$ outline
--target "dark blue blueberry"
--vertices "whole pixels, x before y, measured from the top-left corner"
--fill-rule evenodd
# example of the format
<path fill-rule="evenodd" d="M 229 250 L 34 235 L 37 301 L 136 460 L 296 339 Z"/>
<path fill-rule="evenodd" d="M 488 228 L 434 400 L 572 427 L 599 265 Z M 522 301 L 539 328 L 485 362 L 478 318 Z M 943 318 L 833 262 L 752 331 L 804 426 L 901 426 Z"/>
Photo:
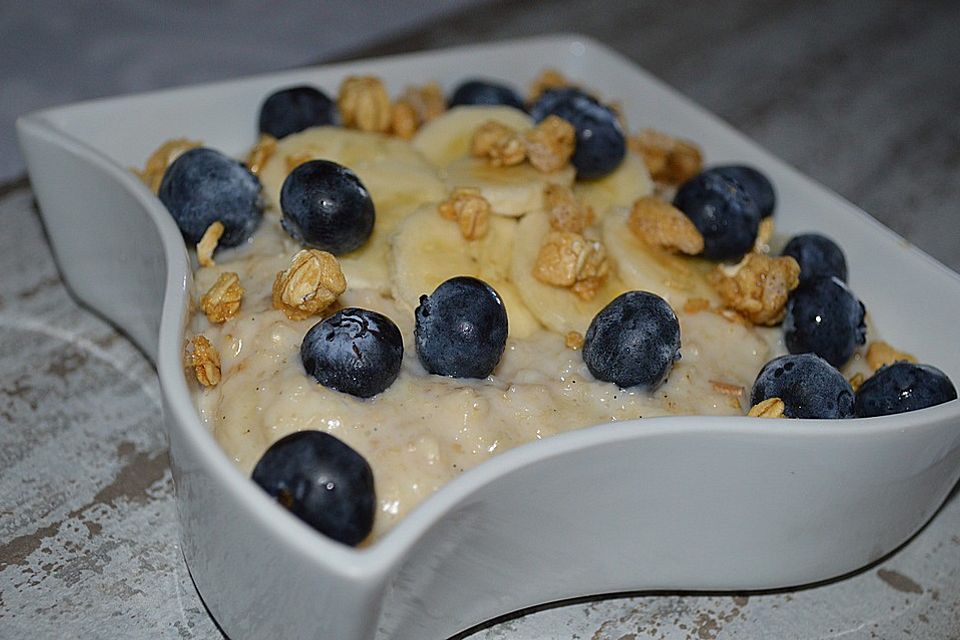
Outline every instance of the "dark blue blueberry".
<path fill-rule="evenodd" d="M 339 255 L 355 250 L 364 244 L 371 235 L 375 220 L 375 208 L 370 194 L 355 174 L 344 166 L 325 160 L 313 160 L 300 165 L 293 170 L 283 182 L 280 197 L 283 228 L 294 238 L 308 246 Z"/>
<path fill-rule="evenodd" d="M 776 204 L 776 193 L 770 180 L 761 172 L 753 167 L 742 165 L 715 166 L 709 170 L 719 173 L 737 181 L 746 189 L 757 205 L 762 218 L 768 217 L 773 214 Z"/>
<path fill-rule="evenodd" d="M 835 367 L 843 366 L 859 345 L 863 345 L 866 339 L 865 310 L 864 306 L 848 287 L 837 278 L 817 278 L 791 293 L 783 323 L 785 343 L 790 353 L 815 353 Z"/>
<path fill-rule="evenodd" d="M 523 110 L 524 106 L 522 100 L 516 92 L 506 85 L 479 79 L 473 79 L 464 82 L 457 87 L 449 99 L 449 107 L 461 105 L 504 105 Z"/>
<path fill-rule="evenodd" d="M 674 198 L 673 204 L 689 218 L 704 237 L 703 256 L 715 260 L 738 260 L 755 245 L 761 216 L 756 203 L 741 183 L 717 172 L 705 171 L 690 179 L 680 187 Z"/>
<path fill-rule="evenodd" d="M 262 219 L 259 201 L 261 186 L 259 180 L 240 163 L 215 150 L 207 148 L 194 148 L 183 153 L 166 169 L 157 194 L 173 217 L 187 242 L 196 245 L 210 225 L 219 220 L 224 226 L 224 233 L 219 242 L 219 246 L 232 247 L 245 241 L 253 234 Z"/>
<path fill-rule="evenodd" d="M 751 404 L 755 405 L 764 400 L 774 397 L 780 398 L 785 404 L 784 414 L 789 418 L 820 418 L 837 419 L 853 417 L 854 393 L 849 383 L 839 371 L 817 355 L 806 352 L 806 354 L 780 356 L 768 362 L 761 370 L 754 383 L 751 394 Z"/>
<path fill-rule="evenodd" d="M 653 390 L 665 382 L 675 363 L 680 357 L 680 327 L 674 311 L 666 301 L 653 293 L 641 291 L 632 291 L 620 295 L 600 311 L 593 319 L 586 333 L 582 350 L 583 360 L 594 377 L 600 380 L 614 383 L 623 388 L 638 386 L 647 390 Z"/>
<path fill-rule="evenodd" d="M 484 378 L 490 375 L 498 363 L 504 350 L 508 331 L 507 313 L 499 295 L 491 286 L 479 279 L 463 276 L 450 279 L 438 286 L 430 296 L 422 295 L 415 313 L 415 343 L 420 362 L 429 373 L 460 378 Z"/>
<path fill-rule="evenodd" d="M 626 152 L 626 138 L 618 118 L 614 111 L 583 92 L 575 89 L 558 89 L 545 92 L 534 106 L 534 119 L 538 122 L 550 115 L 556 115 L 572 124 L 576 132 L 576 146 L 571 162 L 577 171 L 577 179 L 590 180 L 600 178 L 610 174 L 621 164 Z"/>
<path fill-rule="evenodd" d="M 894 414 L 917 410 L 951 401 L 958 397 L 956 389 L 951 381 L 941 370 L 929 365 L 914 364 L 907 362 L 898 362 L 882 367 L 861 384 L 856 394 L 855 411 L 857 417 L 868 417 Z"/>
<path fill-rule="evenodd" d="M 299 132 L 310 127 L 337 124 L 338 114 L 336 105 L 325 93 L 313 87 L 307 86 L 296 86 L 279 90 L 268 96 L 261 106 L 259 117 L 259 131 L 279 139 L 291 134 Z"/>
<path fill-rule="evenodd" d="M 280 504 L 302 520 L 326 536 L 350 546 L 356 546 L 368 536 L 373 526 L 376 503 L 373 473 L 368 463 L 360 454 L 332 435 L 318 431 L 301 431 L 287 436 L 276 442 L 266 451 L 253 470 L 252 479 Z"/>
<path fill-rule="evenodd" d="M 403 344 L 400 330 L 388 317 L 376 312 L 359 308 L 345 308 L 313 326 L 305 336 L 300 350 L 301 360 L 306 372 L 325 387 L 361 398 L 371 397 L 387 389 L 396 380 L 402 364 Z"/>
<path fill-rule="evenodd" d="M 845 257 L 842 250 L 835 242 L 823 235 L 812 233 L 793 236 L 783 250 L 782 255 L 792 257 L 799 263 L 801 270 L 799 278 L 801 286 L 819 277 L 835 277 L 846 282 L 848 273 Z"/>

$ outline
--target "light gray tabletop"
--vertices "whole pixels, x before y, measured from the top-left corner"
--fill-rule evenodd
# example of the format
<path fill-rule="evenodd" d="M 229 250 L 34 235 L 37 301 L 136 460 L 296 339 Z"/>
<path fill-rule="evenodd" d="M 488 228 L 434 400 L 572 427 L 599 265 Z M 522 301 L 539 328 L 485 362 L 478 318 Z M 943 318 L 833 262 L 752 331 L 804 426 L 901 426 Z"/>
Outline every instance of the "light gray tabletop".
<path fill-rule="evenodd" d="M 221 638 L 193 587 L 178 546 L 178 530 L 155 373 L 145 358 L 110 326 L 72 301 L 61 283 L 26 183 L 0 186 L 0 436 L 0 638 Z M 600 5 L 563 0 L 533 4 L 509 0 L 484 11 L 477 9 L 363 53 L 381 53 L 562 30 L 587 32 L 623 52 L 804 171 L 862 207 L 953 268 L 960 268 L 957 216 L 960 199 L 960 76 L 955 69 L 960 57 L 960 3 L 842 2 L 753 2 L 636 4 L 625 0 Z M 960 499 L 953 496 L 920 534 L 881 562 L 847 578 L 808 588 L 763 594 L 640 594 L 547 607 L 472 632 L 470 640 L 588 639 L 905 638 L 960 638 Z"/>

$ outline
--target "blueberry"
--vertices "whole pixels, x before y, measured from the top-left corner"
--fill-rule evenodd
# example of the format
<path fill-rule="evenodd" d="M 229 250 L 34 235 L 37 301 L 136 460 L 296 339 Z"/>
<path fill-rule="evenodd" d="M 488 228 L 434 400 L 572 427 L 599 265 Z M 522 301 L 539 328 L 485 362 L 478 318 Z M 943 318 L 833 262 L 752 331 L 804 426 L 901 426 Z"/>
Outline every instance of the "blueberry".
<path fill-rule="evenodd" d="M 757 205 L 762 218 L 768 217 L 773 214 L 776 204 L 776 193 L 770 180 L 760 171 L 752 167 L 744 165 L 725 165 L 713 167 L 709 170 L 720 174 L 737 181 L 743 186 Z"/>
<path fill-rule="evenodd" d="M 581 98 L 595 102 L 599 102 L 594 97 L 578 88 L 572 87 L 559 87 L 546 90 L 542 92 L 530 109 L 530 115 L 536 122 L 540 122 L 548 115 L 552 114 L 560 103 L 564 102 L 573 98 Z"/>
<path fill-rule="evenodd" d="M 354 547 L 369 535 L 373 525 L 376 503 L 373 473 L 368 463 L 360 454 L 332 435 L 318 431 L 301 431 L 287 436 L 274 443 L 263 455 L 253 470 L 252 479 L 280 504 L 302 520 L 326 536 Z"/>
<path fill-rule="evenodd" d="M 479 79 L 471 79 L 460 84 L 454 91 L 449 100 L 449 107 L 461 105 L 504 105 L 523 110 L 524 106 L 522 100 L 514 90 L 502 84 Z"/>
<path fill-rule="evenodd" d="M 422 295 L 415 313 L 415 345 L 420 362 L 429 373 L 460 378 L 484 378 L 490 375 L 498 363 L 504 350 L 508 331 L 507 313 L 499 295 L 491 286 L 479 279 L 464 276 L 450 279 L 438 286 L 430 296 Z"/>
<path fill-rule="evenodd" d="M 814 352 L 835 367 L 840 367 L 850 358 L 857 346 L 865 343 L 866 333 L 864 305 L 842 281 L 833 277 L 815 279 L 794 291 L 788 302 L 783 325 L 786 346 L 791 354 Z"/>
<path fill-rule="evenodd" d="M 846 282 L 848 273 L 845 257 L 842 250 L 835 242 L 823 235 L 812 233 L 793 236 L 783 250 L 782 255 L 793 257 L 801 267 L 800 282 L 801 286 L 818 277 L 835 277 L 842 281 Z"/>
<path fill-rule="evenodd" d="M 614 383 L 623 388 L 639 386 L 647 390 L 653 390 L 665 382 L 676 360 L 680 358 L 680 330 L 678 320 L 673 310 L 665 300 L 653 293 L 642 291 L 632 291 L 620 295 L 600 311 L 593 319 L 586 333 L 582 350 L 583 360 L 594 377 L 600 380 Z"/>
<path fill-rule="evenodd" d="M 673 204 L 689 218 L 704 237 L 703 256 L 716 260 L 739 260 L 746 252 L 750 251 L 755 243 L 761 218 L 759 208 L 745 187 L 738 181 L 715 171 L 707 170 L 690 179 L 680 187 L 674 198 Z"/>
<path fill-rule="evenodd" d="M 576 146 L 571 162 L 577 171 L 577 179 L 590 180 L 600 178 L 610 174 L 619 166 L 626 153 L 626 138 L 616 113 L 590 96 L 576 89 L 547 90 L 534 106 L 534 119 L 538 122 L 552 114 L 562 118 L 574 126 L 576 133 Z"/>
<path fill-rule="evenodd" d="M 224 233 L 219 242 L 219 246 L 234 247 L 245 241 L 253 234 L 262 219 L 259 201 L 261 186 L 259 180 L 240 163 L 215 150 L 207 148 L 193 148 L 180 155 L 165 171 L 157 195 L 171 214 L 188 243 L 196 245 L 211 224 L 219 220 L 224 226 Z"/>
<path fill-rule="evenodd" d="M 776 357 L 763 366 L 754 383 L 751 394 L 751 404 L 755 405 L 764 400 L 774 397 L 780 398 L 785 404 L 784 414 L 789 418 L 822 418 L 837 419 L 853 417 L 854 395 L 849 383 L 839 371 L 822 358 L 812 353 Z"/>
<path fill-rule="evenodd" d="M 929 365 L 914 364 L 906 362 L 898 362 L 882 367 L 863 383 L 856 392 L 855 411 L 857 417 L 868 417 L 894 414 L 922 409 L 944 403 L 957 398 L 957 391 L 950 379 L 941 370 Z"/>
<path fill-rule="evenodd" d="M 268 96 L 261 106 L 259 116 L 259 131 L 279 139 L 291 134 L 299 132 L 310 127 L 337 124 L 338 114 L 336 104 L 322 91 L 310 86 L 295 86 L 276 91 Z"/>
<path fill-rule="evenodd" d="M 301 360 L 306 372 L 324 386 L 344 393 L 363 398 L 371 397 L 387 389 L 396 380 L 402 364 L 403 348 L 401 333 L 392 320 L 377 312 L 359 308 L 344 308 L 313 326 L 305 336 L 300 350 Z"/>
<path fill-rule="evenodd" d="M 300 165 L 293 170 L 283 182 L 280 197 L 283 228 L 294 238 L 308 246 L 340 255 L 361 247 L 371 235 L 375 220 L 375 208 L 370 194 L 355 174 L 344 166 L 325 160 L 313 160 Z"/>

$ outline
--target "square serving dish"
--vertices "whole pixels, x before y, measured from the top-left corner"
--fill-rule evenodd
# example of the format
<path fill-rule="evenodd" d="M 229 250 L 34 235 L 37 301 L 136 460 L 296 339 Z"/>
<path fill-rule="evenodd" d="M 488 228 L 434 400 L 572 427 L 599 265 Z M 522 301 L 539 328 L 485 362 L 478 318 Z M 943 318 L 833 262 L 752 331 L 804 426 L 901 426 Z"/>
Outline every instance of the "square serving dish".
<path fill-rule="evenodd" d="M 437 80 L 447 89 L 467 76 L 484 75 L 524 86 L 548 65 L 623 103 L 628 121 L 697 140 L 710 163 L 744 162 L 764 169 L 779 190 L 777 225 L 781 233 L 823 230 L 845 247 L 853 286 L 886 338 L 960 381 L 960 343 L 953 332 L 960 313 L 960 278 L 856 208 L 803 176 L 615 53 L 583 36 L 565 35 L 297 70 L 236 81 L 78 104 L 28 115 L 17 124 L 32 183 L 63 275 L 77 297 L 121 327 L 156 363 L 161 385 L 180 515 L 183 551 L 195 583 L 212 614 L 231 638 L 335 638 L 342 640 L 443 638 L 494 617 L 528 606 L 585 595 L 642 590 L 746 590 L 788 587 L 836 577 L 875 561 L 907 540 L 934 514 L 960 476 L 960 401 L 912 413 L 862 420 L 761 420 L 733 417 L 673 417 L 639 420 L 577 430 L 513 449 L 456 478 L 369 548 L 352 549 L 326 539 L 280 508 L 235 467 L 201 423 L 190 397 L 181 360 L 191 272 L 182 236 L 163 206 L 132 172 L 163 140 L 186 136 L 239 157 L 254 141 L 257 110 L 264 96 L 279 87 L 310 82 L 332 93 L 347 74 L 379 74 L 393 95 L 409 83 Z"/>

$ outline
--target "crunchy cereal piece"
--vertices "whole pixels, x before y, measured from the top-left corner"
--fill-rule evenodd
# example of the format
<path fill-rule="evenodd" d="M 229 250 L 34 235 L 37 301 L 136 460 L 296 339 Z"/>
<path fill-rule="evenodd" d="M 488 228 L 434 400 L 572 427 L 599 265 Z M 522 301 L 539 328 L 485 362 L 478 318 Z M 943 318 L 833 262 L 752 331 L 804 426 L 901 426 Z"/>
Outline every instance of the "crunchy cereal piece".
<path fill-rule="evenodd" d="M 862 372 L 858 372 L 849 379 L 850 385 L 855 393 L 863 383 L 865 378 Z"/>
<path fill-rule="evenodd" d="M 272 295 L 273 307 L 282 311 L 290 320 L 301 320 L 320 313 L 330 306 L 346 289 L 346 281 L 336 257 L 327 252 L 314 249 L 300 250 L 293 258 L 291 265 L 287 270 L 278 273 L 273 286 Z"/>
<path fill-rule="evenodd" d="M 546 237 L 534 265 L 533 275 L 541 282 L 555 286 L 568 287 L 581 298 L 587 300 L 592 299 L 603 285 L 610 271 L 605 248 L 601 242 L 588 239 L 578 233 L 563 231 L 551 231 Z"/>
<path fill-rule="evenodd" d="M 274 154 L 277 148 L 277 139 L 269 134 L 261 134 L 256 143 L 251 149 L 247 157 L 246 165 L 252 174 L 259 176 L 265 165 Z"/>
<path fill-rule="evenodd" d="M 710 308 L 710 301 L 701 297 L 691 297 L 684 303 L 683 310 L 686 313 L 692 314 L 707 310 Z"/>
<path fill-rule="evenodd" d="M 570 331 L 565 336 L 565 346 L 570 349 L 577 350 L 583 347 L 584 337 L 580 332 L 574 331 Z"/>
<path fill-rule="evenodd" d="M 479 189 L 469 188 L 456 188 L 448 199 L 439 205 L 438 211 L 443 218 L 450 220 L 456 220 L 459 224 L 463 237 L 469 241 L 483 237 L 488 232 L 491 209 L 491 205 L 480 193 Z"/>
<path fill-rule="evenodd" d="M 681 184 L 701 171 L 703 162 L 700 150 L 694 143 L 651 129 L 643 129 L 635 136 L 627 138 L 630 149 L 642 156 L 654 181 L 675 185 Z"/>
<path fill-rule="evenodd" d="M 398 99 L 410 105 L 413 109 L 420 124 L 431 121 L 446 111 L 446 102 L 439 84 L 434 82 L 419 86 L 408 86 Z"/>
<path fill-rule="evenodd" d="M 781 321 L 784 315 L 789 293 L 798 287 L 800 269 L 796 260 L 789 256 L 773 257 L 757 253 L 748 253 L 740 263 L 731 268 L 720 265 L 711 278 L 725 304 L 755 324 L 771 326 Z"/>
<path fill-rule="evenodd" d="M 209 340 L 204 335 L 196 335 L 187 345 L 185 353 L 186 366 L 193 369 L 198 382 L 205 387 L 216 386 L 221 380 L 221 365 L 219 355 Z"/>
<path fill-rule="evenodd" d="M 917 358 L 911 354 L 899 351 L 886 342 L 880 341 L 873 341 L 869 346 L 866 355 L 866 359 L 868 364 L 873 370 L 877 370 L 883 366 L 895 363 L 895 362 L 904 361 L 915 364 L 918 363 Z"/>
<path fill-rule="evenodd" d="M 747 414 L 749 417 L 768 418 L 784 418 L 785 404 L 779 397 L 773 397 L 762 401 L 751 408 Z"/>
<path fill-rule="evenodd" d="M 535 102 L 546 90 L 563 87 L 574 86 L 562 73 L 555 69 L 551 68 L 545 68 L 533 82 L 530 87 L 528 98 L 529 103 Z"/>
<path fill-rule="evenodd" d="M 304 151 L 299 151 L 286 156 L 285 161 L 287 172 L 291 172 L 299 166 L 316 158 L 316 156 L 310 152 Z"/>
<path fill-rule="evenodd" d="M 594 221 L 595 215 L 593 210 L 590 206 L 578 201 L 571 189 L 565 186 L 548 183 L 544 189 L 544 207 L 548 214 L 551 228 L 560 231 L 568 231 L 580 233 Z"/>
<path fill-rule="evenodd" d="M 338 106 L 343 126 L 364 131 L 385 133 L 389 131 L 392 123 L 391 116 L 391 106 L 389 96 L 383 83 L 379 78 L 372 76 L 349 76 L 341 84 L 339 91 Z"/>
<path fill-rule="evenodd" d="M 758 235 L 752 250 L 757 253 L 769 254 L 770 250 L 769 243 L 774 231 L 774 223 L 772 215 L 761 219 L 758 230 Z"/>
<path fill-rule="evenodd" d="M 634 204 L 628 220 L 628 227 L 636 237 L 650 244 L 672 252 L 681 252 L 688 255 L 696 255 L 703 251 L 704 243 L 703 236 L 689 218 L 671 204 L 650 196 L 646 196 L 638 199 Z"/>
<path fill-rule="evenodd" d="M 190 149 L 200 147 L 202 143 L 184 138 L 179 138 L 166 141 L 150 155 L 142 171 L 135 169 L 131 169 L 150 189 L 155 195 L 158 191 L 161 181 L 166 170 L 179 156 Z"/>
<path fill-rule="evenodd" d="M 394 135 L 404 139 L 411 139 L 416 132 L 419 126 L 419 121 L 415 109 L 410 103 L 403 100 L 398 100 L 392 104 L 391 115 L 391 129 Z"/>
<path fill-rule="evenodd" d="M 215 263 L 212 257 L 225 230 L 224 225 L 219 221 L 215 221 L 206 229 L 196 247 L 196 251 L 199 265 L 203 267 L 215 266 Z"/>
<path fill-rule="evenodd" d="M 492 166 L 512 166 L 522 163 L 526 158 L 526 148 L 523 138 L 510 127 L 491 120 L 481 125 L 475 132 L 471 142 L 471 154 L 476 157 L 486 158 Z"/>
<path fill-rule="evenodd" d="M 713 389 L 719 393 L 736 397 L 742 397 L 745 391 L 743 386 L 716 380 L 709 380 Z"/>
<path fill-rule="evenodd" d="M 570 123 L 555 115 L 549 115 L 533 129 L 525 133 L 526 153 L 530 164 L 540 171 L 546 173 L 554 172 L 567 165 L 575 150 L 576 138 L 576 133 L 574 128 Z"/>
<path fill-rule="evenodd" d="M 239 275 L 234 272 L 223 272 L 215 283 L 200 299 L 200 306 L 210 322 L 215 323 L 222 323 L 237 314 L 240 308 L 244 290 L 240 284 Z"/>

